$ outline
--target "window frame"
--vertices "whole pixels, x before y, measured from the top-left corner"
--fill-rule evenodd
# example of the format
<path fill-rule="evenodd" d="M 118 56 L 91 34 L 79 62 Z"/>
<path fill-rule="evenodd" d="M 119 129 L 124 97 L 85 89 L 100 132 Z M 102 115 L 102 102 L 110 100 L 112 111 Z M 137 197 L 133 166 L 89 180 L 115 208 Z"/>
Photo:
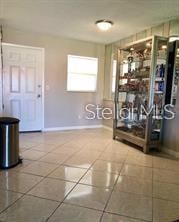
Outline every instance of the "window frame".
<path fill-rule="evenodd" d="M 116 78 L 117 72 L 117 61 L 118 60 L 114 59 L 112 61 L 112 67 L 111 80 L 111 92 L 113 96 L 115 93 Z M 113 75 L 114 73 L 113 74 L 114 70 L 114 63 L 116 67 L 115 66 L 116 71 L 115 75 Z M 114 92 L 113 89 L 113 78 L 115 81 L 114 88 Z"/>
<path fill-rule="evenodd" d="M 66 91 L 68 92 L 81 93 L 79 92 L 86 93 L 96 93 L 97 91 L 98 76 L 99 70 L 99 58 L 97 57 L 81 56 L 72 54 L 68 54 L 67 57 L 67 78 Z M 69 59 L 70 57 L 81 58 L 88 59 L 92 59 L 96 60 L 97 64 L 97 72 L 96 74 L 84 73 L 73 73 L 79 75 L 81 74 L 82 75 L 84 74 L 85 76 L 89 76 L 91 75 L 96 77 L 95 82 L 95 86 L 94 88 L 96 89 L 92 90 L 87 90 L 77 89 L 79 90 L 68 89 L 68 84 L 70 73 L 68 70 Z"/>

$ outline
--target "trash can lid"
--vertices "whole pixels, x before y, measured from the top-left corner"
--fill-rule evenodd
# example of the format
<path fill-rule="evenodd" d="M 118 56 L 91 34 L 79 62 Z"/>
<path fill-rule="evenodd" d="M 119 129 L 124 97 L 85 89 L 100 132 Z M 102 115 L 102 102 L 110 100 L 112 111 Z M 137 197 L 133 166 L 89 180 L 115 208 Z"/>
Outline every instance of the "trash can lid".
<path fill-rule="evenodd" d="M 21 121 L 19 119 L 10 117 L 0 117 L 0 124 L 13 124 L 18 123 Z"/>

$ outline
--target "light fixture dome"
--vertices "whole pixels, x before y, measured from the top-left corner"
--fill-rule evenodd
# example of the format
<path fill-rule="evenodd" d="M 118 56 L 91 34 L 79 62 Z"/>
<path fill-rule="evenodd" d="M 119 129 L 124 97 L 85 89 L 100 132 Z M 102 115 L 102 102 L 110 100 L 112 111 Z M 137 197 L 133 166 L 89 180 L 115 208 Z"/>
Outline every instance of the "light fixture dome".
<path fill-rule="evenodd" d="M 112 21 L 106 20 L 99 20 L 95 22 L 95 23 L 101 31 L 106 31 L 110 29 L 112 27 L 113 23 Z"/>

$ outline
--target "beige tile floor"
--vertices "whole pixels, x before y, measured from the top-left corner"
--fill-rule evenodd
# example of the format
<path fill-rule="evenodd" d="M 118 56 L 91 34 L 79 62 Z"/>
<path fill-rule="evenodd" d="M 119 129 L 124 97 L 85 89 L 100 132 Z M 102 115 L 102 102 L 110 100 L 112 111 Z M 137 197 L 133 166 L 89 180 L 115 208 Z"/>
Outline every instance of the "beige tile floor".
<path fill-rule="evenodd" d="M 138 222 L 142 221 L 169 222 L 179 219 L 179 161 L 167 157 L 163 158 L 155 155 L 146 155 L 134 148 L 120 142 L 113 141 L 111 132 L 104 129 L 99 129 L 95 130 L 81 130 L 61 132 L 40 133 L 20 134 L 20 148 L 21 154 L 24 159 L 23 164 L 9 170 L 0 171 L 0 222 Z"/>

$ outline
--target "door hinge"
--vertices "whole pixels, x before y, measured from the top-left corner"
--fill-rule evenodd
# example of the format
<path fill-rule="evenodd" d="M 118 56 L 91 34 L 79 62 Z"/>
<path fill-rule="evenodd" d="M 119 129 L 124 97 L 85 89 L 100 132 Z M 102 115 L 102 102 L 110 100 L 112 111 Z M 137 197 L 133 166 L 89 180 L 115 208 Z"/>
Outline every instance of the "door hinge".
<path fill-rule="evenodd" d="M 3 111 L 5 107 L 3 103 L 2 107 Z"/>

